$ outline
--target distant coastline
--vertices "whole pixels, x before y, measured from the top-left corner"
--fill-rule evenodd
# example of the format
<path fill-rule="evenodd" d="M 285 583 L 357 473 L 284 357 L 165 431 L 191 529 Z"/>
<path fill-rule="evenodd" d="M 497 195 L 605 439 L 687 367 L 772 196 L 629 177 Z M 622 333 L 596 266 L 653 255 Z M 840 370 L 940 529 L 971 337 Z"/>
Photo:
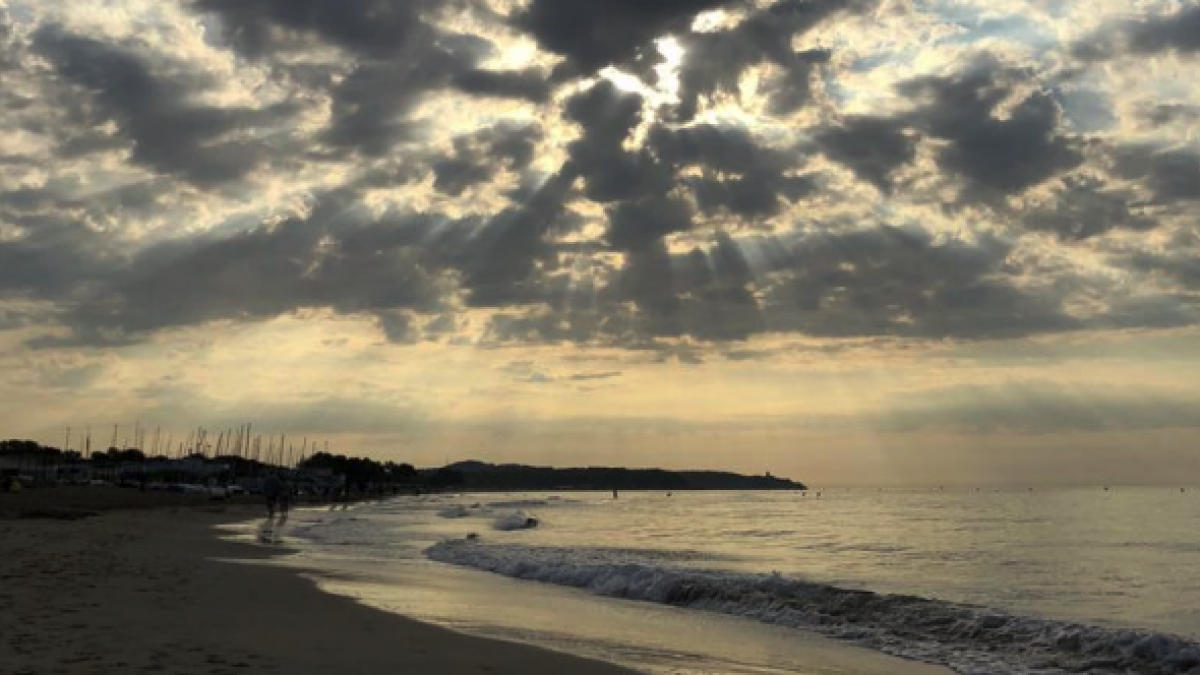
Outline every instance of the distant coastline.
<path fill-rule="evenodd" d="M 808 487 L 800 482 L 767 474 L 759 476 L 745 475 L 730 472 L 623 468 L 612 467 L 557 468 L 509 464 L 500 465 L 471 460 L 419 472 L 426 483 L 468 491 L 586 491 L 603 490 L 634 491 L 745 490 L 750 491 L 783 490 L 803 491 Z"/>
<path fill-rule="evenodd" d="M 216 489 L 223 498 L 231 491 L 256 493 L 264 476 L 284 472 L 300 495 L 345 499 L 392 495 L 404 492 L 479 491 L 679 491 L 712 490 L 745 491 L 807 490 L 805 483 L 771 475 L 745 475 L 726 471 L 607 467 L 560 468 L 514 464 L 494 464 L 476 460 L 461 461 L 438 468 L 417 469 L 411 464 L 319 452 L 307 454 L 288 451 L 261 451 L 261 439 L 251 438 L 248 429 L 220 444 L 225 449 L 209 451 L 207 443 L 184 442 L 173 455 L 150 454 L 137 447 L 114 447 L 96 452 L 65 450 L 28 440 L 0 440 L 0 491 L 19 485 L 25 487 L 67 485 L 118 485 L 140 489 L 186 491 L 208 494 Z M 203 430 L 194 437 L 204 439 Z"/>

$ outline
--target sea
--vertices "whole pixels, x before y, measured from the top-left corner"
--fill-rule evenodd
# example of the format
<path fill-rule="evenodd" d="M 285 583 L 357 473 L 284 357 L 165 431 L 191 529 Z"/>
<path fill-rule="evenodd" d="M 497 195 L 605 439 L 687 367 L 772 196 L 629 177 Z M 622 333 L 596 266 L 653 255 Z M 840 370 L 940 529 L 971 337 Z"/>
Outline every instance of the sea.
<path fill-rule="evenodd" d="M 412 496 L 358 505 L 295 510 L 285 525 L 263 534 L 262 523 L 245 525 L 240 535 L 284 543 L 299 551 L 284 562 L 309 569 L 325 588 L 378 607 L 469 633 L 524 642 L 616 662 L 653 674 L 840 672 L 837 667 L 814 668 L 810 637 L 968 673 L 1200 673 L 1200 488 L 1093 488 L 1068 489 L 830 489 L 799 492 L 669 492 L 482 494 Z"/>

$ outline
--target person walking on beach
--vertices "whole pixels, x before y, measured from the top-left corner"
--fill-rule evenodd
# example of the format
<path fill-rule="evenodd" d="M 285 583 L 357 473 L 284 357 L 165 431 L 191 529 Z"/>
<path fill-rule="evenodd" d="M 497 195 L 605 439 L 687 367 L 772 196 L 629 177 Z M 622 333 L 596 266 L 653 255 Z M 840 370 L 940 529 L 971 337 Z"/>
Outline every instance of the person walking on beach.
<path fill-rule="evenodd" d="M 277 507 L 286 490 L 285 484 L 276 472 L 272 472 L 263 480 L 262 490 L 266 503 L 269 518 L 274 518 Z M 286 501 L 284 501 L 284 513 L 286 513 Z"/>
<path fill-rule="evenodd" d="M 278 498 L 278 507 L 282 520 L 286 520 L 290 508 L 290 504 L 293 489 L 291 484 L 285 479 L 281 480 L 282 488 Z"/>

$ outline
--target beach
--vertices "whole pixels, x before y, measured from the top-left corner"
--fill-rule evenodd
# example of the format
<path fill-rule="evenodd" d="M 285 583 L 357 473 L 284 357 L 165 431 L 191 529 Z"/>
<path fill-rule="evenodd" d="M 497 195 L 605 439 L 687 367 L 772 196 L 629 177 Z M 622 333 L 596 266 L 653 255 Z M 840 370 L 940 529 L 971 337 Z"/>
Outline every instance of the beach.
<path fill-rule="evenodd" d="M 293 553 L 289 547 L 259 545 L 231 539 L 227 528 L 262 519 L 262 506 L 250 497 L 223 503 L 178 495 L 103 488 L 71 488 L 0 495 L 0 671 L 5 675 L 141 673 L 218 674 L 247 673 L 433 673 L 455 675 L 460 673 L 617 675 L 636 672 L 604 661 L 604 652 L 590 652 L 589 659 L 513 641 L 470 635 L 416 620 L 321 589 L 339 585 L 331 574 L 292 563 L 276 564 Z M 804 666 L 787 671 L 802 673 L 939 673 L 942 669 L 885 656 L 801 632 L 774 638 L 791 643 L 804 654 Z M 579 620 L 567 605 L 551 619 Z M 727 672 L 719 662 L 699 666 L 712 673 Z"/>
<path fill-rule="evenodd" d="M 88 491 L 44 490 L 0 497 L 0 672 L 9 675 L 68 673 L 165 673 L 180 674 L 281 673 L 301 675 L 323 673 L 478 673 L 614 675 L 631 672 L 618 667 L 524 645 L 472 637 L 371 608 L 324 592 L 297 571 L 273 565 L 249 564 L 287 551 L 220 540 L 214 529 L 219 525 L 258 516 L 260 509 L 247 503 L 227 505 L 99 487 Z M 95 510 L 99 514 L 79 519 L 68 519 Z"/>

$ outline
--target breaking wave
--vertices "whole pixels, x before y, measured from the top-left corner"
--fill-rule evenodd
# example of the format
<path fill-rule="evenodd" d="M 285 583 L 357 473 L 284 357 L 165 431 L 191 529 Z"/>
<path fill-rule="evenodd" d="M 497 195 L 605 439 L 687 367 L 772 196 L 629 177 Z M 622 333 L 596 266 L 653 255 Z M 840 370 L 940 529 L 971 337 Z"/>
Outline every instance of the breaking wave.
<path fill-rule="evenodd" d="M 596 595 L 652 602 L 745 617 L 772 624 L 801 628 L 906 658 L 946 665 L 957 672 L 978 675 L 1025 673 L 1175 674 L 1200 672 L 1200 643 L 1167 634 L 1102 627 L 1016 615 L 986 608 L 913 596 L 881 594 L 824 585 L 776 574 L 745 574 L 673 567 L 637 556 L 635 552 L 491 544 L 458 540 L 440 543 L 425 551 L 431 559 L 517 578 L 589 590 Z"/>
<path fill-rule="evenodd" d="M 499 531 L 511 531 L 529 529 L 537 527 L 539 523 L 538 519 L 522 511 L 518 511 L 497 517 L 493 523 L 493 528 Z"/>

